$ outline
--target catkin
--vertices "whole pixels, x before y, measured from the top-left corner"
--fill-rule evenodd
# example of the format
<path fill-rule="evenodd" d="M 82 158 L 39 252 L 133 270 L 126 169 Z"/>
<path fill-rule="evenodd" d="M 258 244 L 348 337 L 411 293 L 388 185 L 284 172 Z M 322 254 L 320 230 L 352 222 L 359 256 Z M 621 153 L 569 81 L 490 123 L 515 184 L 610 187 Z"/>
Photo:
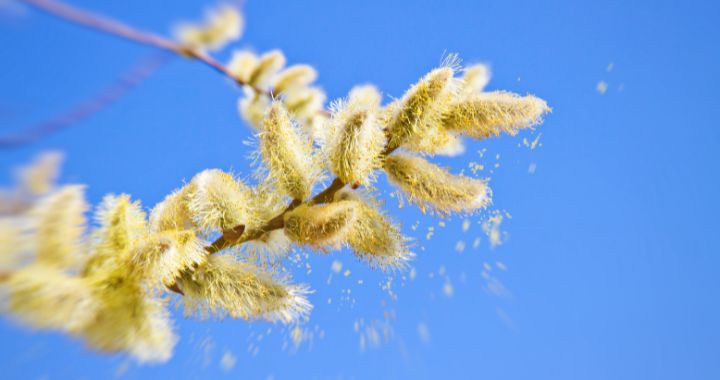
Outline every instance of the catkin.
<path fill-rule="evenodd" d="M 285 215 L 284 220 L 284 231 L 288 238 L 297 244 L 309 246 L 316 249 L 324 249 L 330 247 L 338 247 L 345 242 L 346 237 L 357 217 L 357 206 L 355 202 L 349 201 L 340 201 L 327 204 L 311 206 L 301 205 Z"/>
<path fill-rule="evenodd" d="M 317 72 L 311 65 L 299 64 L 287 68 L 277 74 L 276 78 L 274 79 L 273 92 L 276 94 L 281 94 L 285 93 L 289 90 L 306 87 L 317 79 Z"/>
<path fill-rule="evenodd" d="M 377 109 L 380 107 L 382 99 L 382 95 L 375 85 L 358 85 L 351 89 L 348 95 L 348 101 L 350 104 L 354 104 L 371 109 Z"/>
<path fill-rule="evenodd" d="M 143 278 L 152 284 L 163 286 L 172 284 L 182 271 L 187 270 L 205 261 L 208 253 L 204 250 L 203 241 L 197 238 L 194 231 L 190 230 L 184 231 L 169 231 L 155 234 L 138 243 L 130 250 L 126 265 L 131 272 Z"/>
<path fill-rule="evenodd" d="M 85 326 L 95 314 L 97 306 L 96 302 L 86 284 L 79 278 L 70 276 L 55 268 L 36 263 L 27 266 L 13 273 L 9 280 L 5 285 L 7 290 L 7 310 L 22 322 L 37 328 L 52 329 L 57 329 L 68 332 L 77 332 Z"/>
<path fill-rule="evenodd" d="M 255 53 L 245 50 L 238 50 L 233 53 L 231 58 L 227 65 L 227 70 L 232 74 L 234 79 L 243 83 L 249 83 L 250 78 L 258 64 L 259 58 Z"/>
<path fill-rule="evenodd" d="M 465 147 L 461 137 L 454 133 L 438 126 L 428 129 L 421 138 L 411 142 L 406 145 L 407 150 L 434 155 L 455 156 L 461 154 L 465 151 Z"/>
<path fill-rule="evenodd" d="M 307 292 L 304 287 L 287 285 L 274 281 L 270 275 L 261 272 L 257 267 L 241 262 L 229 255 L 210 256 L 207 262 L 201 265 L 194 271 L 184 273 L 177 282 L 184 293 L 183 303 L 185 315 L 198 315 L 202 318 L 212 317 L 219 318 L 226 316 L 251 320 L 262 318 L 270 321 L 293 322 L 309 313 L 311 306 L 305 296 Z"/>
<path fill-rule="evenodd" d="M 274 77 L 283 67 L 285 65 L 286 59 L 283 53 L 279 50 L 273 50 L 266 53 L 259 57 L 258 61 L 248 78 L 248 84 L 256 88 L 264 88 L 268 86 Z"/>
<path fill-rule="evenodd" d="M 41 199 L 30 212 L 36 233 L 35 248 L 38 262 L 63 268 L 77 264 L 82 249 L 80 239 L 85 231 L 85 221 L 84 212 L 88 209 L 84 197 L 84 187 L 77 185 L 72 186 L 65 186 Z"/>
<path fill-rule="evenodd" d="M 378 157 L 384 149 L 386 140 L 383 132 L 376 120 L 375 113 L 373 109 L 351 103 L 347 104 L 334 114 L 332 121 L 335 125 L 332 129 L 336 130 L 333 141 L 330 145 L 328 155 L 333 173 L 345 183 L 354 184 L 367 184 L 372 173 L 380 164 Z"/>
<path fill-rule="evenodd" d="M 484 181 L 461 176 L 452 175 L 444 169 L 430 163 L 422 158 L 403 154 L 397 154 L 387 158 L 384 168 L 391 182 L 400 187 L 407 196 L 409 201 L 416 204 L 424 213 L 428 210 L 434 211 L 441 216 L 454 212 L 470 212 L 487 206 L 490 201 L 490 190 Z"/>
<path fill-rule="evenodd" d="M 220 49 L 230 42 L 239 39 L 242 33 L 244 26 L 244 19 L 237 9 L 230 6 L 222 6 L 221 8 L 209 11 L 204 24 L 184 24 L 179 26 L 176 30 L 177 39 L 184 45 L 193 49 L 199 49 L 216 50 Z"/>
<path fill-rule="evenodd" d="M 240 181 L 235 179 L 232 175 L 217 169 L 208 169 L 196 175 L 191 182 L 186 196 L 187 202 L 187 209 L 199 230 L 208 233 L 215 231 L 227 231 L 241 224 L 249 228 L 255 225 L 255 219 L 251 202 L 251 190 Z"/>
<path fill-rule="evenodd" d="M 262 128 L 263 120 L 271 105 L 271 101 L 270 98 L 262 94 L 255 93 L 254 90 L 245 88 L 244 91 L 245 95 L 238 100 L 238 110 L 240 114 L 253 128 L 260 129 Z"/>
<path fill-rule="evenodd" d="M 409 261 L 413 259 L 414 255 L 410 250 L 408 238 L 402 235 L 399 226 L 392 222 L 380 209 L 380 205 L 375 199 L 363 197 L 350 190 L 346 190 L 336 193 L 335 200 L 355 201 L 358 215 L 347 236 L 347 241 L 356 256 L 373 267 L 377 267 L 383 270 L 404 269 Z"/>
<path fill-rule="evenodd" d="M 296 126 L 294 126 L 287 112 L 280 102 L 275 101 L 264 120 L 262 131 L 259 135 L 260 151 L 262 158 L 269 171 L 269 177 L 284 193 L 297 200 L 304 200 L 310 195 L 311 189 L 318 175 L 317 162 L 312 149 L 312 143 L 308 138 L 300 133 Z"/>
<path fill-rule="evenodd" d="M 145 286 L 141 279 L 128 275 L 127 271 L 120 267 L 112 271 L 89 277 L 86 281 L 98 303 L 98 308 L 94 316 L 79 333 L 90 347 L 107 352 L 128 352 L 140 362 L 164 362 L 170 359 L 177 340 L 171 324 L 165 302 Z"/>
<path fill-rule="evenodd" d="M 430 128 L 438 123 L 443 112 L 449 104 L 456 89 L 453 67 L 441 67 L 430 72 L 411 88 L 395 106 L 386 124 L 389 138 L 389 146 L 393 148 L 398 147 L 413 139 L 420 138 Z"/>
<path fill-rule="evenodd" d="M 489 83 L 491 74 L 490 69 L 487 65 L 481 64 L 475 64 L 464 69 L 461 79 L 460 91 L 459 92 L 461 96 L 466 97 L 481 93 Z"/>
<path fill-rule="evenodd" d="M 140 207 L 139 202 L 131 202 L 129 195 L 107 195 L 96 212 L 96 220 L 101 226 L 93 232 L 94 241 L 91 254 L 87 260 L 82 271 L 84 276 L 106 269 L 114 268 L 118 264 L 117 260 L 131 248 L 134 243 L 147 236 L 147 228 L 145 214 Z"/>
<path fill-rule="evenodd" d="M 452 105 L 445 114 L 442 121 L 442 126 L 448 130 L 453 131 L 479 139 L 487 138 L 501 133 L 516 134 L 519 129 L 530 128 L 542 122 L 542 116 L 550 110 L 545 101 L 532 95 L 522 97 L 515 94 L 504 92 L 490 92 L 474 96 Z"/>
<path fill-rule="evenodd" d="M 19 186 L 22 192 L 35 195 L 42 195 L 48 193 L 53 189 L 54 183 L 59 175 L 59 167 L 63 160 L 63 154 L 59 152 L 46 152 L 37 157 L 32 164 L 19 170 L 17 174 L 19 182 Z"/>
<path fill-rule="evenodd" d="M 192 185 L 187 185 L 182 188 L 166 196 L 164 200 L 156 205 L 151 211 L 149 219 L 149 228 L 151 232 L 159 232 L 190 229 L 194 228 L 192 217 L 187 207 L 187 194 L 191 191 Z"/>
<path fill-rule="evenodd" d="M 295 119 L 305 122 L 317 114 L 323 109 L 326 98 L 325 92 L 316 87 L 302 87 L 298 88 L 295 88 L 287 92 L 284 101 L 285 106 Z"/>

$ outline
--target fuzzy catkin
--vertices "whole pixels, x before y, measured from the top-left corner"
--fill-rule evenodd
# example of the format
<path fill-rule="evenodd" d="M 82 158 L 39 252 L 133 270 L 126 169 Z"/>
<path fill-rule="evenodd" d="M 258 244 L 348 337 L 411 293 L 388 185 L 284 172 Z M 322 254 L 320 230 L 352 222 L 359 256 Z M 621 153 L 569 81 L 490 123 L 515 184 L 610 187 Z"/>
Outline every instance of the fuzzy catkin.
<path fill-rule="evenodd" d="M 81 249 L 80 239 L 85 231 L 84 226 L 86 221 L 83 214 L 88 208 L 84 198 L 84 186 L 74 185 L 76 186 L 66 186 L 44 197 L 30 212 L 34 221 L 37 236 L 35 248 L 38 262 L 59 267 L 67 267 L 77 263 Z"/>
<path fill-rule="evenodd" d="M 287 285 L 274 281 L 270 275 L 263 273 L 257 268 L 249 264 L 243 263 L 229 255 L 214 255 L 192 272 L 186 272 L 178 279 L 178 286 L 185 292 L 183 302 L 185 315 L 198 315 L 202 318 L 212 317 L 221 318 L 225 316 L 250 320 L 261 319 L 289 323 L 307 315 L 311 307 L 305 296 L 306 291 L 304 287 Z"/>
<path fill-rule="evenodd" d="M 380 107 L 382 99 L 382 95 L 378 89 L 373 85 L 365 84 L 367 85 L 359 85 L 352 88 L 348 95 L 348 101 L 350 104 L 354 104 L 372 109 L 377 109 Z"/>
<path fill-rule="evenodd" d="M 152 284 L 163 286 L 172 284 L 182 271 L 187 270 L 205 261 L 207 257 L 207 253 L 204 248 L 203 243 L 191 229 L 183 231 L 168 231 L 152 235 L 135 245 L 129 252 L 126 264 L 128 271 L 143 278 Z"/>
<path fill-rule="evenodd" d="M 519 129 L 530 128 L 542 122 L 542 115 L 551 110 L 545 101 L 532 95 L 522 97 L 518 95 L 506 92 L 490 92 L 474 96 L 454 104 L 448 109 L 443 118 L 442 125 L 448 130 L 453 131 L 479 139 L 487 138 L 501 133 L 516 134 Z"/>
<path fill-rule="evenodd" d="M 273 50 L 266 53 L 259 57 L 256 65 L 248 77 L 248 84 L 256 88 L 264 88 L 268 86 L 278 71 L 282 69 L 286 62 L 286 59 L 283 53 L 279 50 Z"/>
<path fill-rule="evenodd" d="M 196 225 L 202 232 L 209 233 L 215 231 L 226 231 L 242 224 L 249 228 L 254 225 L 255 218 L 251 201 L 251 190 L 240 181 L 235 179 L 232 175 L 217 169 L 209 169 L 203 171 L 195 176 L 190 183 L 186 196 L 187 203 L 186 207 Z"/>
<path fill-rule="evenodd" d="M 400 188 L 407 195 L 409 202 L 417 204 L 423 213 L 430 209 L 441 216 L 454 212 L 470 212 L 487 206 L 490 201 L 490 190 L 484 181 L 461 176 L 452 175 L 444 169 L 429 162 L 422 158 L 403 154 L 398 154 L 387 157 L 384 168 L 390 181 Z"/>
<path fill-rule="evenodd" d="M 129 195 L 108 195 L 103 200 L 96 213 L 96 219 L 101 226 L 93 232 L 94 240 L 92 251 L 85 264 L 82 273 L 86 276 L 93 273 L 111 268 L 117 265 L 117 260 L 131 248 L 134 243 L 148 235 L 145 213 L 141 210 L 139 202 L 131 202 Z"/>
<path fill-rule="evenodd" d="M 317 79 L 317 71 L 312 66 L 304 64 L 297 64 L 289 67 L 278 73 L 274 80 L 273 91 L 276 94 L 284 94 L 289 90 L 293 90 L 299 88 L 306 87 Z"/>
<path fill-rule="evenodd" d="M 405 146 L 410 151 L 433 155 L 456 156 L 465 152 L 465 147 L 461 137 L 457 134 L 440 127 L 440 126 L 429 128 L 421 138 L 410 142 Z"/>
<path fill-rule="evenodd" d="M 5 285 L 7 292 L 7 310 L 22 322 L 36 328 L 51 329 L 57 329 L 68 332 L 78 332 L 89 322 L 96 312 L 97 305 L 89 289 L 82 279 L 70 276 L 55 268 L 35 263 L 16 271 Z"/>
<path fill-rule="evenodd" d="M 357 217 L 357 206 L 355 202 L 349 201 L 340 201 L 327 204 L 311 206 L 301 205 L 285 215 L 284 220 L 284 231 L 288 238 L 298 244 L 308 246 L 317 249 L 324 249 L 330 247 L 338 247 L 345 242 L 346 237 Z"/>
<path fill-rule="evenodd" d="M 259 59 L 255 53 L 244 50 L 233 51 L 233 53 L 230 60 L 227 65 L 227 69 L 232 75 L 234 79 L 243 83 L 249 83 L 250 78 L 258 64 Z"/>
<path fill-rule="evenodd" d="M 438 123 L 443 112 L 449 104 L 456 89 L 454 75 L 454 69 L 450 67 L 441 67 L 430 72 L 411 88 L 400 101 L 396 103 L 386 124 L 389 142 L 389 146 L 393 148 L 401 146 L 410 140 L 422 137 L 425 131 Z"/>
<path fill-rule="evenodd" d="M 326 98 L 325 92 L 316 87 L 297 87 L 287 92 L 284 101 L 285 106 L 295 119 L 305 122 L 323 109 Z"/>
<path fill-rule="evenodd" d="M 336 193 L 335 200 L 355 201 L 358 215 L 347 235 L 347 241 L 356 256 L 373 267 L 377 267 L 383 270 L 404 269 L 409 261 L 413 259 L 414 255 L 410 250 L 408 238 L 402 235 L 399 226 L 391 221 L 380 209 L 380 204 L 373 198 L 367 198 L 359 195 L 354 191 L 344 190 Z"/>
<path fill-rule="evenodd" d="M 105 352 L 127 351 L 140 362 L 166 362 L 172 355 L 173 349 L 177 341 L 166 308 L 166 302 L 144 284 L 141 278 L 130 276 L 121 266 L 113 270 L 94 275 L 86 279 L 89 287 L 98 303 L 98 308 L 94 316 L 79 333 L 89 346 Z"/>
<path fill-rule="evenodd" d="M 59 152 L 45 152 L 36 158 L 32 164 L 19 170 L 17 174 L 19 182 L 19 186 L 22 192 L 34 195 L 42 195 L 48 193 L 53 189 L 54 183 L 59 175 L 59 167 L 63 160 L 63 154 Z"/>
<path fill-rule="evenodd" d="M 374 110 L 361 106 L 357 106 L 352 103 L 348 103 L 340 111 L 333 114 L 333 128 L 336 132 L 330 147 L 328 156 L 333 173 L 345 183 L 354 184 L 367 184 L 373 171 L 380 166 L 379 157 L 385 146 L 385 135 L 376 120 Z"/>
<path fill-rule="evenodd" d="M 149 228 L 151 232 L 159 232 L 190 229 L 194 228 L 194 223 L 191 215 L 187 207 L 187 195 L 192 189 L 193 185 L 189 184 L 167 196 L 164 200 L 156 205 L 151 211 L 149 219 Z"/>
<path fill-rule="evenodd" d="M 246 88 L 244 91 L 245 95 L 238 100 L 238 110 L 241 116 L 255 129 L 261 129 L 265 115 L 266 115 L 271 105 L 271 101 L 270 98 L 262 94 L 255 93 L 254 90 Z"/>
<path fill-rule="evenodd" d="M 294 126 L 287 112 L 281 103 L 276 101 L 270 109 L 263 122 L 263 131 L 259 134 L 260 152 L 263 160 L 269 171 L 269 177 L 284 193 L 297 200 L 305 200 L 310 194 L 311 188 L 317 178 L 318 172 L 316 158 L 313 151 L 311 141 Z"/>
<path fill-rule="evenodd" d="M 490 81 L 491 73 L 490 69 L 487 65 L 481 64 L 477 64 L 467 67 L 463 70 L 463 74 L 461 78 L 461 83 L 459 92 L 461 96 L 468 97 L 482 92 Z"/>
<path fill-rule="evenodd" d="M 242 34 L 244 26 L 244 19 L 238 10 L 230 6 L 221 6 L 223 7 L 209 11 L 204 24 L 188 24 L 180 25 L 176 30 L 176 38 L 184 45 L 193 49 L 199 49 L 216 50 L 220 49 L 230 42 L 239 39 Z"/>

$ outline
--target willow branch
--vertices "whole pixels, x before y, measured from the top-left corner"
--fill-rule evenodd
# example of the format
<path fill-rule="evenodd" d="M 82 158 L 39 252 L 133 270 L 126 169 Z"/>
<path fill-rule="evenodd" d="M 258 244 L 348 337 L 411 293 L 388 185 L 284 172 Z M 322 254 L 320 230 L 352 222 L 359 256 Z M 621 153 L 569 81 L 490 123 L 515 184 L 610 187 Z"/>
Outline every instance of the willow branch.
<path fill-rule="evenodd" d="M 49 120 L 37 124 L 9 136 L 0 137 L 0 149 L 9 149 L 32 143 L 50 134 L 64 129 L 89 117 L 115 102 L 152 75 L 173 57 L 163 52 L 146 56 L 138 62 L 128 71 L 100 92 L 78 104 L 66 112 Z"/>
<path fill-rule="evenodd" d="M 175 41 L 156 34 L 138 29 L 104 16 L 67 5 L 55 0 L 18 0 L 40 11 L 68 22 L 144 45 L 170 52 L 188 58 L 194 59 L 204 64 L 219 73 L 231 79 L 238 85 L 252 87 L 256 92 L 270 96 L 274 95 L 272 90 L 265 90 L 251 85 L 232 74 L 227 67 L 203 51 L 194 50 Z"/>
<path fill-rule="evenodd" d="M 241 244 L 245 242 L 257 239 L 268 232 L 284 228 L 284 215 L 291 211 L 303 203 L 295 199 L 285 210 L 270 220 L 264 225 L 258 228 L 248 232 L 248 234 L 238 239 L 226 233 L 224 233 L 210 245 L 205 250 L 210 254 Z M 311 204 L 326 203 L 332 200 L 336 192 L 343 188 L 345 185 L 339 178 L 335 178 L 326 188 L 317 194 L 306 203 Z"/>
<path fill-rule="evenodd" d="M 152 33 L 140 30 L 106 17 L 69 6 L 54 0 L 19 0 L 41 11 L 69 22 L 145 45 L 177 54 L 181 56 L 197 60 L 216 71 L 231 79 L 239 85 L 251 87 L 258 93 L 273 97 L 273 91 L 260 89 L 238 78 L 231 73 L 228 68 L 204 52 L 191 49 L 179 43 Z M 261 227 L 250 231 L 244 231 L 245 227 L 241 225 L 224 232 L 222 236 L 206 247 L 206 251 L 211 254 L 260 237 L 264 234 L 284 227 L 284 216 L 303 202 L 295 200 L 281 213 L 273 218 Z M 336 192 L 346 186 L 340 179 L 335 178 L 330 185 L 307 202 L 311 204 L 324 203 L 332 200 Z M 170 290 L 182 293 L 176 284 L 168 286 Z M 243 231 L 247 233 L 243 237 Z"/>

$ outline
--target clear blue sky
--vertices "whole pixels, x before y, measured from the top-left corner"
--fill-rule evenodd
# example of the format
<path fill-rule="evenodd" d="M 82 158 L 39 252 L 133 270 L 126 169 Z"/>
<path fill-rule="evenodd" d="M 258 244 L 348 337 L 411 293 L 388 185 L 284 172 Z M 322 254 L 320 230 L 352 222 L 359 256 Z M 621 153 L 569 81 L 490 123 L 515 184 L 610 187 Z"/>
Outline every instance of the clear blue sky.
<path fill-rule="evenodd" d="M 405 222 L 405 232 L 419 238 L 416 279 L 396 288 L 398 299 L 392 302 L 378 286 L 385 276 L 366 269 L 346 252 L 311 259 L 312 273 L 297 267 L 295 278 L 313 285 L 312 345 L 304 344 L 293 354 L 281 348 L 288 335 L 281 327 L 230 320 L 215 322 L 178 321 L 180 340 L 174 359 L 164 366 L 128 367 L 124 378 L 219 377 L 258 379 L 470 378 L 475 379 L 720 379 L 720 275 L 720 248 L 718 243 L 719 145 L 719 6 L 713 1 L 365 1 L 361 2 L 247 0 L 248 28 L 240 45 L 262 51 L 281 47 L 291 63 L 311 63 L 320 71 L 319 82 L 333 99 L 345 95 L 354 83 L 375 82 L 387 95 L 398 96 L 420 76 L 438 63 L 444 52 L 457 52 L 468 62 L 491 62 L 494 73 L 490 88 L 538 94 L 555 109 L 540 129 L 542 148 L 517 147 L 524 137 L 534 138 L 538 133 L 471 143 L 465 156 L 440 162 L 461 171 L 470 161 L 485 162 L 487 173 L 500 153 L 500 167 L 491 175 L 495 207 L 513 214 L 501 227 L 510 234 L 507 242 L 492 251 L 475 218 L 468 232 L 461 232 L 462 218 L 454 218 L 442 229 L 435 220 L 389 201 L 392 214 Z M 8 183 L 10 168 L 47 149 L 63 149 L 68 156 L 62 181 L 89 183 L 88 196 L 94 204 L 107 192 L 128 192 L 150 206 L 203 168 L 215 167 L 248 173 L 247 147 L 241 143 L 251 132 L 236 115 L 237 88 L 197 63 L 177 60 L 113 106 L 73 128 L 22 149 L 0 153 L 0 181 Z M 0 132 L 4 133 L 46 118 L 99 90 L 150 49 L 64 24 L 33 11 L 0 17 Z M 30 332 L 4 319 L 0 324 L 0 365 L 4 378 L 100 378 L 112 376 L 126 359 L 86 352 L 78 342 L 58 334 Z M 205 6 L 195 1 L 153 2 L 134 0 L 108 2 L 72 1 L 142 27 L 164 33 L 175 20 L 196 18 Z M 361 351 L 354 321 L 382 320 L 384 311 L 395 312 L 390 341 Z M 353 272 L 349 277 L 337 276 L 327 285 L 332 260 L 339 260 Z M 227 350 L 237 357 L 237 365 L 227 373 L 218 364 Z M 438 274 L 442 265 L 455 290 L 453 297 L 443 296 L 444 277 Z M 485 262 L 493 265 L 491 285 L 481 274 Z M 468 245 L 461 255 L 452 248 L 460 239 Z M 601 79 L 609 86 L 604 96 L 595 90 Z M 429 341 L 418 334 L 419 324 L 428 328 Z M 436 227 L 432 240 L 425 240 L 428 226 Z M 343 289 L 351 289 L 351 302 L 343 301 Z M 478 249 L 471 248 L 476 236 L 484 237 Z M 506 272 L 494 267 L 497 260 L 507 265 Z M 488 152 L 482 161 L 476 151 L 485 148 Z M 538 167 L 533 175 L 527 172 L 531 162 Z M 506 291 L 492 293 L 500 282 Z M 270 326 L 273 332 L 256 343 Z"/>

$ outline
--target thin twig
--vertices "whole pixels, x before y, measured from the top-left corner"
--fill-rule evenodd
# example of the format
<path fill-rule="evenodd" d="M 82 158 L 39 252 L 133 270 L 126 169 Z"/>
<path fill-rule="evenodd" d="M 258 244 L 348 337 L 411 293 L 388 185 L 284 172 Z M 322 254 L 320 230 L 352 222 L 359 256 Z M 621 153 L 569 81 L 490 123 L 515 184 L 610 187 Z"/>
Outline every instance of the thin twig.
<path fill-rule="evenodd" d="M 266 233 L 275 230 L 284 228 L 284 215 L 298 207 L 303 202 L 295 200 L 282 212 L 270 220 L 264 225 L 252 231 L 238 239 L 234 239 L 229 234 L 225 233 L 217 239 L 209 246 L 206 249 L 210 255 L 217 252 L 245 242 L 257 239 Z M 327 187 L 308 201 L 309 204 L 326 203 L 332 201 L 334 194 L 346 185 L 338 178 L 335 178 Z"/>
<path fill-rule="evenodd" d="M 177 42 L 150 32 L 141 30 L 104 16 L 67 5 L 56 0 L 18 0 L 33 7 L 38 10 L 72 23 L 97 31 L 112 35 L 144 45 L 171 52 L 187 58 L 195 59 L 216 71 L 231 79 L 239 85 L 252 87 L 256 92 L 273 97 L 273 90 L 266 90 L 253 86 L 232 74 L 228 68 L 205 52 L 192 49 Z"/>
<path fill-rule="evenodd" d="M 0 137 L 0 149 L 7 149 L 20 147 L 34 142 L 52 133 L 62 130 L 91 116 L 115 102 L 131 90 L 148 78 L 169 61 L 172 56 L 164 52 L 152 54 L 143 58 L 109 86 L 105 88 L 100 92 L 78 104 L 66 112 L 49 120 L 37 124 L 9 136 Z"/>

